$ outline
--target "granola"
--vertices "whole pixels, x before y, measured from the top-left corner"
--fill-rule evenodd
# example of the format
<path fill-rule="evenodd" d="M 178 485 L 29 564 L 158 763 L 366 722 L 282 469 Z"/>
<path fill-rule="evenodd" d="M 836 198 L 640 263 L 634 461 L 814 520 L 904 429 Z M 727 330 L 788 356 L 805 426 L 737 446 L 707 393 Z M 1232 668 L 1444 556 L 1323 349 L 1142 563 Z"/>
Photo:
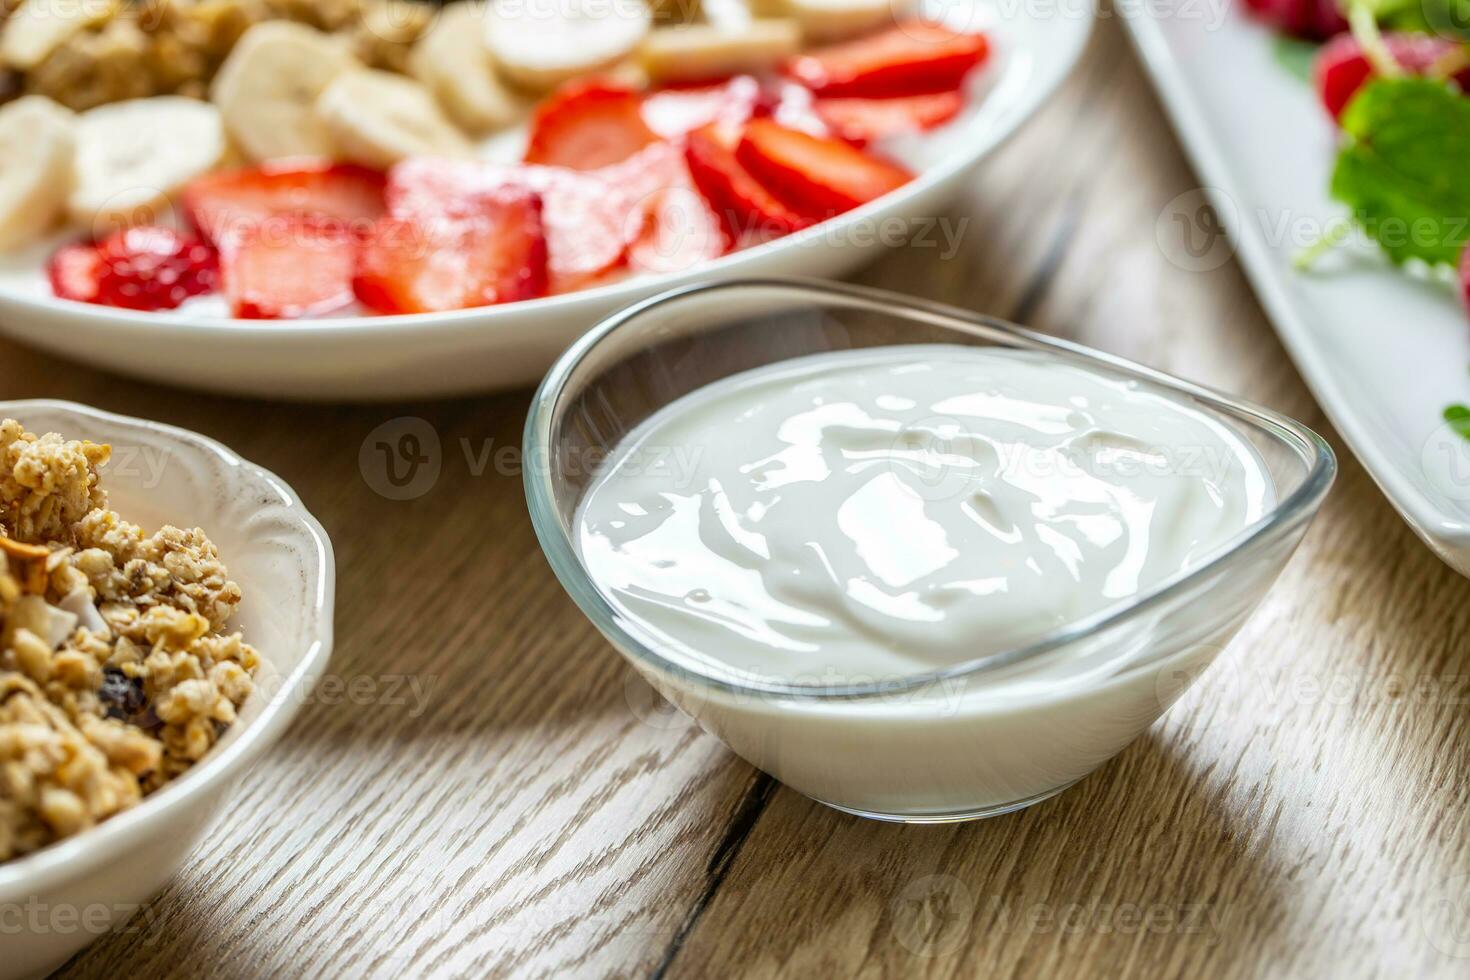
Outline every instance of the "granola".
<path fill-rule="evenodd" d="M 421 0 L 124 0 L 79 4 L 51 14 L 52 23 L 71 18 L 70 29 L 52 28 L 41 41 L 25 45 L 6 58 L 6 0 L 0 0 L 0 102 L 22 94 L 41 94 L 78 112 L 111 102 L 168 94 L 205 98 L 211 80 L 241 35 L 253 24 L 268 20 L 291 20 L 338 36 L 366 66 L 405 72 L 409 51 L 433 19 L 436 8 Z M 16 32 L 25 12 L 16 13 Z M 25 4 L 11 1 L 17 10 Z"/>
<path fill-rule="evenodd" d="M 15 420 L 0 421 L 0 862 L 24 855 L 79 832 L 132 805 L 191 767 L 218 741 L 251 691 L 260 655 L 226 625 L 242 596 L 203 530 L 167 526 L 150 535 L 110 510 L 97 471 L 110 457 L 110 446 L 27 433 Z"/>

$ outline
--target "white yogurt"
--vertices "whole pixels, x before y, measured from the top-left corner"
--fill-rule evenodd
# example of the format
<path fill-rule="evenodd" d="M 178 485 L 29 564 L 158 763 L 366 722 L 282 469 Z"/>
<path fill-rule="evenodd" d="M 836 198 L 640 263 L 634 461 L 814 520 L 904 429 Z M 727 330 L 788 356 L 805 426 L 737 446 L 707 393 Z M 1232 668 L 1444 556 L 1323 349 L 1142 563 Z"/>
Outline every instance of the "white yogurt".
<path fill-rule="evenodd" d="M 936 669 L 1021 643 L 1135 595 L 1192 565 L 1263 514 L 1271 502 L 1272 486 L 1253 448 L 1237 432 L 1177 399 L 1034 352 L 994 348 L 903 346 L 790 360 L 701 389 L 665 408 L 623 442 L 584 501 L 578 522 L 582 557 L 591 575 L 633 619 L 703 659 L 770 676 L 828 671 L 891 675 Z"/>
<path fill-rule="evenodd" d="M 835 699 L 777 702 L 701 687 L 700 676 L 836 687 L 927 673 L 1025 643 L 1141 594 L 1199 563 L 1271 508 L 1275 489 L 1260 457 L 1238 431 L 1168 390 L 1092 370 L 1047 353 L 996 348 L 910 345 L 817 355 L 785 361 L 693 391 L 653 416 L 621 442 L 582 500 L 575 529 L 582 562 L 601 591 L 653 646 L 689 673 L 649 672 L 654 683 L 753 761 L 822 800 L 886 813 L 935 813 L 1000 806 L 1065 784 L 1116 751 L 1167 704 L 1152 680 L 1116 695 L 1111 706 L 1081 705 L 1140 655 L 1137 647 L 1116 643 L 930 690 L 922 699 L 886 704 Z M 869 742 L 852 766 L 834 755 Z M 1069 720 L 1083 725 L 1076 739 L 1065 733 Z"/>

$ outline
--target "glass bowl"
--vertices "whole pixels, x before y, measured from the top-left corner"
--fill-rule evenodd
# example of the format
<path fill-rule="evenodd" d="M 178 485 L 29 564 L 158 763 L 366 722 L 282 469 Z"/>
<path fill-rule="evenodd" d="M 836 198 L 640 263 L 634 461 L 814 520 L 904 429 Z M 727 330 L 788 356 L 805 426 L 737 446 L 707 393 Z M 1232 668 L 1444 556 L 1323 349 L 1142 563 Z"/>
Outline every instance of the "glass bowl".
<path fill-rule="evenodd" d="M 657 690 L 751 763 L 819 802 L 865 817 L 912 822 L 942 822 L 991 816 L 1024 807 L 1058 793 L 1117 753 L 1152 724 L 1212 661 L 1260 601 L 1299 542 L 1334 479 L 1336 465 L 1328 444 L 1311 429 L 1275 413 L 1109 355 L 1028 331 L 1000 320 L 899 295 L 828 283 L 763 278 L 681 289 L 644 301 L 602 322 L 564 353 L 541 384 L 526 425 L 524 483 L 535 533 L 563 587 L 601 632 Z M 890 677 L 741 675 L 693 655 L 624 614 L 586 573 L 575 543 L 577 508 L 603 462 L 626 433 L 672 400 L 730 375 L 795 357 L 885 345 L 936 343 L 1035 349 L 1161 390 L 1230 425 L 1254 446 L 1275 484 L 1275 506 L 1204 560 L 1132 598 L 1015 648 L 991 650 L 941 670 Z"/>

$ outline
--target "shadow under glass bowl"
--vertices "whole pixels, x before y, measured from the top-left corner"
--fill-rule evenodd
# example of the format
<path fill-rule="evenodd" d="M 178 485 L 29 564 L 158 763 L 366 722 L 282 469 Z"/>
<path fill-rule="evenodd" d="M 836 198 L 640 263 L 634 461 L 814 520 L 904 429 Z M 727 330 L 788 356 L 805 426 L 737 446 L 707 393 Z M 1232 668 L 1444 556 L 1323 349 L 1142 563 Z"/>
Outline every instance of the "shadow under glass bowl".
<path fill-rule="evenodd" d="M 598 629 L 655 688 L 748 761 L 818 801 L 861 816 L 910 822 L 943 822 L 995 815 L 1028 806 L 1064 789 L 1117 753 L 1152 724 L 1214 659 L 1260 601 L 1295 548 L 1333 481 L 1336 467 L 1331 449 L 1313 430 L 1276 413 L 1109 355 L 1028 331 L 1001 320 L 898 295 L 846 285 L 765 278 L 671 291 L 623 311 L 591 330 L 556 362 L 536 395 L 525 433 L 525 489 L 536 534 L 561 584 Z M 1252 444 L 1275 485 L 1275 506 L 1204 560 L 1138 595 L 1017 647 L 995 651 L 934 671 L 878 679 L 812 680 L 741 676 L 713 668 L 625 613 L 591 580 L 576 550 L 576 511 L 607 455 L 633 428 L 678 397 L 735 374 L 797 357 L 872 347 L 936 343 L 1028 349 L 1155 388 L 1228 425 Z"/>

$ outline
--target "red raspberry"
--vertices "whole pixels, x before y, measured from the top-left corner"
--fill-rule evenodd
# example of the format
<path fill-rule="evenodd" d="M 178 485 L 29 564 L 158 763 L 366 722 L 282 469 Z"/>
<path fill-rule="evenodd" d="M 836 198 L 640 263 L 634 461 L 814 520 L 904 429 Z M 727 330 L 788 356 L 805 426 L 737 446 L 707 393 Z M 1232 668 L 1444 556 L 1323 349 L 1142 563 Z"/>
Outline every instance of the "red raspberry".
<path fill-rule="evenodd" d="M 1246 5 L 1262 20 L 1281 31 L 1294 36 L 1311 40 L 1324 40 L 1346 30 L 1348 26 L 1346 19 L 1339 8 L 1336 0 L 1246 0 Z"/>
<path fill-rule="evenodd" d="M 55 295 L 60 298 L 83 302 L 97 302 L 99 281 L 102 269 L 102 259 L 96 247 L 89 242 L 64 246 L 53 254 L 47 265 L 47 275 Z"/>
<path fill-rule="evenodd" d="M 1344 33 L 1331 40 L 1320 49 L 1314 64 L 1314 79 L 1320 99 L 1336 120 L 1360 88 L 1377 75 L 1352 33 Z M 1381 38 L 1391 57 L 1407 74 L 1418 76 L 1427 75 L 1438 62 L 1455 52 L 1457 43 L 1446 39 L 1418 33 L 1387 33 Z M 1455 75 L 1455 80 L 1463 89 L 1470 81 L 1470 69 Z"/>
<path fill-rule="evenodd" d="M 1462 254 L 1459 271 L 1462 296 L 1468 313 L 1470 311 L 1470 247 L 1467 247 Z"/>
<path fill-rule="evenodd" d="M 182 236 L 169 229 L 155 226 L 140 226 L 116 232 L 96 246 L 101 259 L 95 302 L 122 308 L 147 311 L 176 308 L 188 298 L 216 290 L 219 279 L 217 253 L 197 238 Z"/>

